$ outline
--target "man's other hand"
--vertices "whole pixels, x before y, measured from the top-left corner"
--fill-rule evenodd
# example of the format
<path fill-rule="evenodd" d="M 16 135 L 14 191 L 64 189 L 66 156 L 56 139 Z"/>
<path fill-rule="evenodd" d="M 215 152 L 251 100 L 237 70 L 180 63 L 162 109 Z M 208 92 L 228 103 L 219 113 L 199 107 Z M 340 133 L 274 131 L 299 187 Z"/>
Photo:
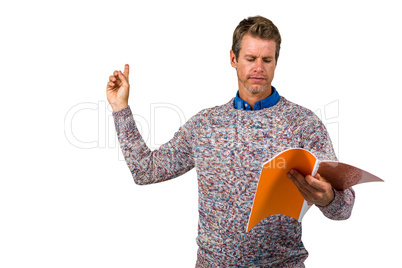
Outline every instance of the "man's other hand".
<path fill-rule="evenodd" d="M 107 85 L 106 89 L 107 99 L 113 110 L 114 113 L 128 106 L 129 90 L 130 87 L 129 82 L 129 65 L 126 63 L 123 74 L 121 71 L 114 71 L 113 75 L 110 76 Z"/>
<path fill-rule="evenodd" d="M 297 187 L 300 192 L 304 198 L 308 203 L 313 204 L 324 207 L 330 204 L 334 198 L 334 192 L 331 184 L 322 177 L 317 173 L 314 177 L 310 175 L 304 176 L 296 170 L 291 170 L 288 175 L 288 176 L 293 182 Z"/>

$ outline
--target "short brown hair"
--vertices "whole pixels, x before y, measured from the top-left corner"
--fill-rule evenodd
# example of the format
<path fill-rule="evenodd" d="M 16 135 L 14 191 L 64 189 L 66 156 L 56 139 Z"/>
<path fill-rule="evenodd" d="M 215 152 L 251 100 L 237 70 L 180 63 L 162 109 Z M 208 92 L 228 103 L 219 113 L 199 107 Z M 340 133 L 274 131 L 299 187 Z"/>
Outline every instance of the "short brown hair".
<path fill-rule="evenodd" d="M 273 24 L 271 20 L 261 16 L 253 16 L 255 17 L 250 17 L 246 19 L 242 20 L 236 28 L 233 34 L 233 38 L 232 49 L 235 55 L 237 61 L 241 47 L 241 42 L 245 34 L 249 34 L 253 37 L 256 37 L 267 40 L 272 40 L 276 42 L 275 61 L 277 62 L 279 55 L 281 41 L 281 37 L 278 28 Z"/>

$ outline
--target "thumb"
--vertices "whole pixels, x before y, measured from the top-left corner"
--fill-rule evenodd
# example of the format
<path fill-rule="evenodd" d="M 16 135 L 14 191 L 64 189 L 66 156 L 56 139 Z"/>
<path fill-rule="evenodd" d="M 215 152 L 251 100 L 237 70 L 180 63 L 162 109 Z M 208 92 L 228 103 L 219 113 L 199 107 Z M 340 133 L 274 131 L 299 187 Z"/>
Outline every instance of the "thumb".
<path fill-rule="evenodd" d="M 317 180 L 321 181 L 328 182 L 327 180 L 318 173 L 314 176 Z"/>

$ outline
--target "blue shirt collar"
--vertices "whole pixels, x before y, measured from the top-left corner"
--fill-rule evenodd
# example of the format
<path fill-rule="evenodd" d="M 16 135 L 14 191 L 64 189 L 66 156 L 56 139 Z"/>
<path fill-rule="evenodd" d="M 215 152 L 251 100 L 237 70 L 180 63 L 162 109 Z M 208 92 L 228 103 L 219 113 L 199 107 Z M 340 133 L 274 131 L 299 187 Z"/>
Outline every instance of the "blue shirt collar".
<path fill-rule="evenodd" d="M 266 98 L 255 103 L 254 108 L 254 110 L 260 110 L 266 108 L 271 107 L 278 103 L 280 99 L 280 96 L 275 88 L 276 87 L 271 86 L 272 91 L 271 95 Z M 239 92 L 238 90 L 235 98 L 234 101 L 234 108 L 240 110 L 251 110 L 251 109 L 250 105 L 239 97 Z"/>

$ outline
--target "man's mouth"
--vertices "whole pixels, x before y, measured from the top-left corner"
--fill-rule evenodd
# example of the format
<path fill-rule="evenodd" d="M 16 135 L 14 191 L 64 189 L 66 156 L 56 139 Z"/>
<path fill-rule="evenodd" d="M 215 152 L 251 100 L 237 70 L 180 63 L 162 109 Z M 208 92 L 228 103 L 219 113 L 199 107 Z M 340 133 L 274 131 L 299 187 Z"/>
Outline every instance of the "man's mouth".
<path fill-rule="evenodd" d="M 263 77 L 259 77 L 251 76 L 253 77 L 249 77 L 249 79 L 256 82 L 263 81 L 266 79 Z"/>

